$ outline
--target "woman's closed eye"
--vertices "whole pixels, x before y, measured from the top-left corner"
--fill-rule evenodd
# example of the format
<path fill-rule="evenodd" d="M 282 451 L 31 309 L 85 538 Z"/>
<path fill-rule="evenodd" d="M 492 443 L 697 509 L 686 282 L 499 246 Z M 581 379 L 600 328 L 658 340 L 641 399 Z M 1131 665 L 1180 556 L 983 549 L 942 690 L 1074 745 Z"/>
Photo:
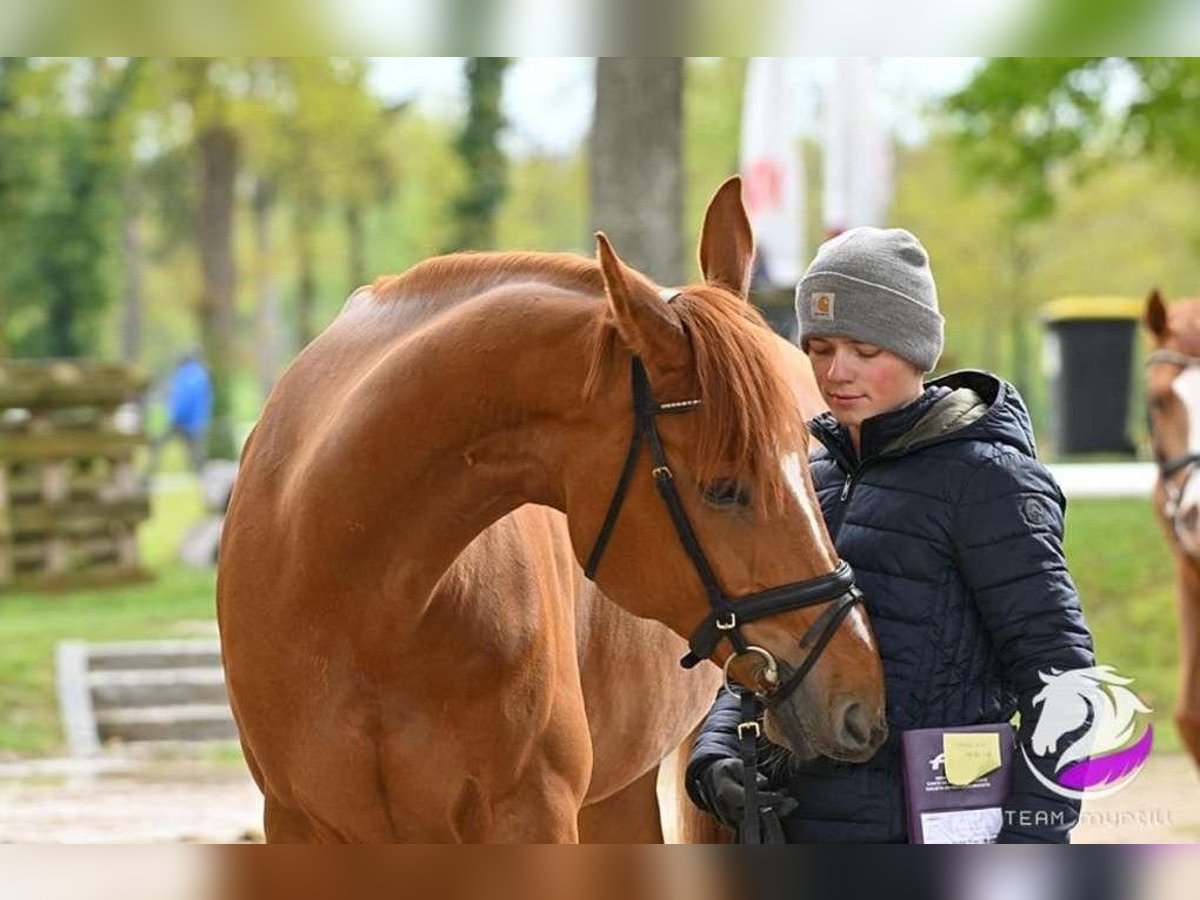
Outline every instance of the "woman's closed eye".
<path fill-rule="evenodd" d="M 858 357 L 868 359 L 876 357 L 881 353 L 881 348 L 868 344 L 855 343 L 854 350 Z"/>
<path fill-rule="evenodd" d="M 711 506 L 718 508 L 749 507 L 751 500 L 749 490 L 740 485 L 735 479 L 719 479 L 701 487 L 702 498 Z"/>

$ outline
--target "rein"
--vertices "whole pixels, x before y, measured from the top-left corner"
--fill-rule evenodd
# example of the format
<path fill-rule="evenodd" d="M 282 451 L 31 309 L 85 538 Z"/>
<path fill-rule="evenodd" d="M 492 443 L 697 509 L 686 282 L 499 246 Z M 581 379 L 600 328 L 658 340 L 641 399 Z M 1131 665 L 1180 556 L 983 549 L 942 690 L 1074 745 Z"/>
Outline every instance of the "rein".
<path fill-rule="evenodd" d="M 653 465 L 652 475 L 684 549 L 691 560 L 704 587 L 711 610 L 689 637 L 689 652 L 680 660 L 683 668 L 691 668 L 714 653 L 721 641 L 728 638 L 733 650 L 724 667 L 725 689 L 735 692 L 729 681 L 729 665 L 738 656 L 751 652 L 765 659 L 764 679 L 774 688 L 758 697 L 771 707 L 791 695 L 815 664 L 842 620 L 864 598 L 854 583 L 852 568 L 842 560 L 831 573 L 737 598 L 729 597 L 720 585 L 684 509 L 658 433 L 656 417 L 662 414 L 677 414 L 694 410 L 701 402 L 700 398 L 660 404 L 653 398 L 644 364 L 634 355 L 631 374 L 634 416 L 634 429 L 626 459 L 603 524 L 584 569 L 588 579 L 594 579 L 625 499 L 643 443 L 648 444 Z M 777 660 L 768 650 L 748 643 L 740 628 L 745 624 L 783 612 L 826 603 L 831 604 L 807 630 L 799 645 L 810 652 L 795 670 Z"/>
<path fill-rule="evenodd" d="M 1163 512 L 1169 520 L 1177 540 L 1179 539 L 1179 527 L 1178 516 L 1180 502 L 1200 462 L 1200 453 L 1186 453 L 1171 459 L 1165 459 L 1155 447 L 1155 452 L 1161 480 L 1167 497 Z M 1145 364 L 1146 368 L 1158 364 L 1176 365 L 1185 369 L 1200 366 L 1200 357 L 1190 356 L 1173 350 L 1156 350 L 1148 356 Z M 1170 480 L 1180 472 L 1185 472 L 1182 482 L 1176 487 Z M 1148 429 L 1153 443 L 1153 424 L 1148 415 Z"/>

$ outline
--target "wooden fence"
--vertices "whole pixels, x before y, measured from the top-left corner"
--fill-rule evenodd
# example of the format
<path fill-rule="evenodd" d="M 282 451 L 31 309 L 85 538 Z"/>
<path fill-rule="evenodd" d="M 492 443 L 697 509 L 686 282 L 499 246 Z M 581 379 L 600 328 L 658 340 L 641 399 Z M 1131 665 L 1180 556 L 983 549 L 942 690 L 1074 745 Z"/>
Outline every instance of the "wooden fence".
<path fill-rule="evenodd" d="M 138 397 L 148 385 L 144 373 L 124 365 L 81 361 L 0 361 L 0 590 L 64 588 L 136 580 L 146 576 L 138 561 L 137 526 L 149 516 L 148 493 L 136 469 L 136 454 L 147 442 L 137 417 L 122 416 L 122 406 Z"/>

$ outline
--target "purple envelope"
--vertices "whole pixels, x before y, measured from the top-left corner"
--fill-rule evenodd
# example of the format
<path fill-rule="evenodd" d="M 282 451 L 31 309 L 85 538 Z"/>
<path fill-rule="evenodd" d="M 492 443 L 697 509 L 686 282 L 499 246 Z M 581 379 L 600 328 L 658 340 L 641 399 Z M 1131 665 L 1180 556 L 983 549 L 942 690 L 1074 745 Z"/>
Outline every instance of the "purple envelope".
<path fill-rule="evenodd" d="M 910 843 L 994 843 L 1003 823 L 1002 808 L 1010 792 L 1015 739 L 1015 732 L 1011 725 L 1004 723 L 957 727 L 920 729 L 903 732 L 901 746 Z M 943 736 L 948 733 L 962 734 L 985 732 L 998 733 L 1002 766 L 961 788 L 950 784 L 945 777 L 943 753 Z"/>

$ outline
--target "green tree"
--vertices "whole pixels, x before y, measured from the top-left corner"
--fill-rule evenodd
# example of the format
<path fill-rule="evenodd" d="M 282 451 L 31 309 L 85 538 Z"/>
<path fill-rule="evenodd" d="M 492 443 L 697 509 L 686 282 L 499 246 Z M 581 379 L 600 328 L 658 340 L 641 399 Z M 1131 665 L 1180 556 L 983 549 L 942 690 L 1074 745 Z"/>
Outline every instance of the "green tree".
<path fill-rule="evenodd" d="M 32 147 L 18 114 L 21 91 L 21 81 L 27 70 L 27 60 L 14 57 L 0 57 L 0 245 L 6 249 L 0 267 L 0 359 L 8 355 L 10 340 L 10 298 L 19 290 L 18 266 L 25 257 L 21 251 L 19 223 L 24 219 L 28 205 L 28 195 L 34 178 Z"/>
<path fill-rule="evenodd" d="M 289 214 L 294 252 L 296 342 L 302 346 L 319 330 L 320 296 L 328 284 L 321 284 L 321 227 L 328 214 L 337 210 L 345 241 L 345 276 L 335 282 L 339 300 L 369 278 L 367 255 L 367 214 L 395 188 L 394 165 L 388 153 L 386 139 L 395 111 L 384 109 L 366 87 L 366 66 L 362 60 L 333 58 L 255 59 L 248 64 L 251 88 L 238 122 L 245 142 L 246 166 L 254 181 L 252 226 L 254 231 L 256 279 L 260 312 L 275 290 L 271 227 L 274 211 L 283 204 Z"/>
<path fill-rule="evenodd" d="M 1033 314 L 1030 287 L 1033 225 L 1045 221 L 1054 209 L 1055 178 L 1064 161 L 1081 159 L 1104 118 L 1103 95 L 1094 78 L 1081 77 L 1078 72 L 1089 62 L 1084 58 L 997 58 L 983 66 L 966 87 L 946 99 L 943 105 L 968 179 L 978 184 L 992 184 L 1003 188 L 1008 197 L 1003 219 L 1002 245 L 1006 264 L 1001 275 L 1008 299 L 1012 379 L 1022 392 L 1032 389 L 1034 361 L 1027 325 Z"/>
<path fill-rule="evenodd" d="M 5 329 L 17 352 L 75 357 L 95 350 L 99 324 L 114 295 L 110 270 L 119 235 L 121 174 L 123 156 L 121 125 L 144 63 L 136 58 L 119 64 L 102 59 L 34 63 L 7 59 L 0 70 L 0 208 L 8 262 L 0 276 L 0 293 L 21 297 L 5 315 Z M 18 314 L 15 324 L 8 313 Z"/>
<path fill-rule="evenodd" d="M 37 224 L 46 242 L 40 258 L 41 273 L 50 291 L 48 314 L 49 348 L 54 356 L 78 356 L 92 351 L 98 341 L 95 325 L 112 298 L 112 289 L 104 267 L 119 232 L 123 150 L 117 146 L 120 115 L 126 111 L 143 67 L 143 59 L 131 58 L 115 71 L 106 59 L 90 60 L 89 110 L 81 117 L 69 120 L 63 132 L 59 176 L 61 191 Z"/>
<path fill-rule="evenodd" d="M 236 98 L 235 66 L 210 58 L 190 58 L 176 61 L 191 116 L 192 144 L 198 176 L 198 190 L 195 233 L 201 273 L 201 286 L 196 308 L 200 337 L 212 378 L 214 394 L 213 416 L 208 439 L 210 455 L 220 458 L 235 458 L 236 452 L 231 411 L 236 328 L 235 295 L 234 217 L 235 187 L 242 149 L 241 137 L 235 125 L 233 110 Z"/>
<path fill-rule="evenodd" d="M 508 161 L 498 139 L 506 124 L 501 109 L 504 74 L 510 63 L 507 57 L 468 57 L 466 63 L 469 103 L 466 122 L 454 146 L 462 160 L 468 179 L 454 202 L 457 227 L 450 250 L 491 249 L 496 246 L 496 214 L 508 190 Z"/>
<path fill-rule="evenodd" d="M 1030 224 L 1046 220 L 1054 210 L 1056 196 L 1071 182 L 1083 179 L 1119 160 L 1135 160 L 1149 155 L 1164 160 L 1193 176 L 1200 176 L 1200 114 L 1200 61 L 1193 58 L 1159 57 L 1069 57 L 1061 58 L 1005 58 L 989 60 L 966 87 L 946 100 L 944 108 L 968 175 L 974 181 L 1001 184 L 1012 195 L 1006 240 L 1011 293 L 1015 300 L 1010 328 L 1014 339 L 1014 368 L 1019 383 L 1027 382 L 1029 356 L 1022 339 L 1031 310 L 1021 302 L 1030 295 Z"/>

